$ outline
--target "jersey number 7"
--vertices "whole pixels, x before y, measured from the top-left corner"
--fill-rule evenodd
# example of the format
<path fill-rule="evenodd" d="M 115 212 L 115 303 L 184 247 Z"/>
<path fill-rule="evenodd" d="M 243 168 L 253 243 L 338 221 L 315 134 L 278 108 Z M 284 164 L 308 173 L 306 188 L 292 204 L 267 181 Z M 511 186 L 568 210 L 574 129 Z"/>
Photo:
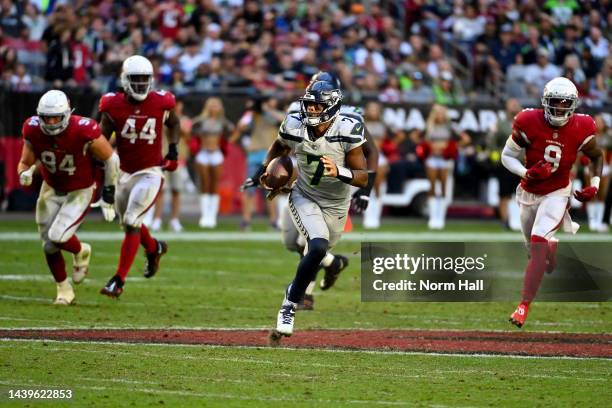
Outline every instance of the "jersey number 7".
<path fill-rule="evenodd" d="M 319 163 L 318 164 L 314 174 L 311 180 L 310 185 L 318 185 L 324 173 L 324 166 L 320 159 L 321 159 L 322 156 L 307 154 L 307 164 L 311 164 L 315 162 Z"/>

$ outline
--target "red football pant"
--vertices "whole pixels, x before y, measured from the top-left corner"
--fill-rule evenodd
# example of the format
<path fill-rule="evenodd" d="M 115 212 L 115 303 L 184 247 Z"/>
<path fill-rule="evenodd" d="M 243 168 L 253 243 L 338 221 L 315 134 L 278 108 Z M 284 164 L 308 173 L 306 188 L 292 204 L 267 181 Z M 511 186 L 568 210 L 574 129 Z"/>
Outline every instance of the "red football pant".
<path fill-rule="evenodd" d="M 548 250 L 548 242 L 545 238 L 535 235 L 531 235 L 531 256 L 526 267 L 522 295 L 522 302 L 529 304 L 535 297 L 541 283 L 543 275 L 546 269 L 546 262 Z"/>
<path fill-rule="evenodd" d="M 53 275 L 56 282 L 62 282 L 67 279 L 64 257 L 59 249 L 57 252 L 49 254 L 50 253 L 45 253 L 46 260 L 51 272 Z"/>

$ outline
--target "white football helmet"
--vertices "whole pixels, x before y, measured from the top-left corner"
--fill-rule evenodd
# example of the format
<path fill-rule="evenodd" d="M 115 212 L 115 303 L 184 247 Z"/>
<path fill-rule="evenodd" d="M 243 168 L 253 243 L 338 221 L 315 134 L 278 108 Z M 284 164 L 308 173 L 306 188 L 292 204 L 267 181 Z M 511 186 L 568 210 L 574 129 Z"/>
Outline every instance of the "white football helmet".
<path fill-rule="evenodd" d="M 546 120 L 553 126 L 558 127 L 563 126 L 568 122 L 578 105 L 578 92 L 576 86 L 568 79 L 564 77 L 557 77 L 548 82 L 544 88 L 541 103 L 544 109 Z"/>
<path fill-rule="evenodd" d="M 51 90 L 47 92 L 40 98 L 37 109 L 37 114 L 40 120 L 40 127 L 42 132 L 48 135 L 57 135 L 67 128 L 72 111 L 67 97 L 64 92 L 57 90 Z M 58 122 L 50 124 L 46 121 L 52 117 L 57 117 L 61 118 Z"/>
<path fill-rule="evenodd" d="M 142 101 L 146 99 L 153 85 L 153 67 L 150 61 L 146 58 L 138 55 L 134 55 L 126 59 L 123 63 L 121 76 L 120 78 L 123 89 L 129 96 L 138 101 Z"/>

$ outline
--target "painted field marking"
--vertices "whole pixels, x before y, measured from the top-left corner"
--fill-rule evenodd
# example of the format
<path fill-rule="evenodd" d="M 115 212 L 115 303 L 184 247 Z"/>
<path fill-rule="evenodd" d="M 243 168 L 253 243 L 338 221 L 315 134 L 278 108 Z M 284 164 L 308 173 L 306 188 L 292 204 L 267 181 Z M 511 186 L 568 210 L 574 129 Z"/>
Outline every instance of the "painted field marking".
<path fill-rule="evenodd" d="M 482 232 L 474 233 L 452 232 L 412 232 L 408 228 L 406 232 L 351 232 L 342 236 L 342 242 L 356 242 L 387 241 L 410 242 L 440 241 L 455 242 L 523 242 L 521 233 L 497 232 Z M 191 242 L 200 241 L 227 242 L 242 242 L 246 241 L 263 242 L 279 242 L 281 233 L 275 232 L 184 232 L 178 233 L 162 232 L 155 236 L 162 240 Z M 581 233 L 574 235 L 564 234 L 562 238 L 564 242 L 612 242 L 612 234 Z M 114 232 L 79 232 L 79 239 L 86 241 L 122 241 L 124 233 Z M 40 236 L 35 232 L 0 232 L 0 241 L 40 241 Z"/>
<path fill-rule="evenodd" d="M 315 348 L 283 347 L 275 350 L 290 350 L 298 352 L 306 352 L 311 351 L 335 353 L 363 353 L 367 354 L 396 356 L 403 355 L 474 358 L 472 357 L 495 358 L 530 359 L 575 360 L 598 360 L 610 362 L 610 358 L 600 357 L 549 356 L 542 356 L 538 355 L 534 356 L 507 354 L 491 354 L 475 353 L 471 354 L 409 351 L 358 350 Z M 240 346 L 192 344 L 169 343 L 123 342 L 72 340 L 28 339 L 17 339 L 0 337 L 0 341 L 7 342 L 27 342 L 60 343 L 110 345 L 131 346 L 136 347 L 141 346 L 154 347 L 152 346 L 167 347 L 176 347 L 211 348 L 255 350 L 261 350 L 263 346 Z M 260 364 L 283 364 L 266 360 Z M 247 359 L 245 362 L 257 363 L 256 361 Z M 168 357 L 165 355 L 152 355 L 158 357 Z M 331 366 L 328 368 L 338 368 L 342 366 Z M 107 353 L 103 351 L 88 351 L 91 352 L 98 352 Z M 301 363 L 290 363 L 299 365 Z M 119 352 L 114 349 L 113 352 Z M 221 359 L 223 362 L 227 359 Z"/>

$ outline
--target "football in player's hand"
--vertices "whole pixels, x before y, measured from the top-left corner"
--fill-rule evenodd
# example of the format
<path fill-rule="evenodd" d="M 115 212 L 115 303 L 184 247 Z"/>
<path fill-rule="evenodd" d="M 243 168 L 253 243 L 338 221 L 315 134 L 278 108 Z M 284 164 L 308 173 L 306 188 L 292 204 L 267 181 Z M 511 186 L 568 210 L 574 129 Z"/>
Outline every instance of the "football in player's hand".
<path fill-rule="evenodd" d="M 290 157 L 286 155 L 282 155 L 272 160 L 268 165 L 265 173 L 262 177 L 262 180 L 264 187 L 274 190 L 283 187 L 291 180 L 293 173 L 293 163 Z"/>

